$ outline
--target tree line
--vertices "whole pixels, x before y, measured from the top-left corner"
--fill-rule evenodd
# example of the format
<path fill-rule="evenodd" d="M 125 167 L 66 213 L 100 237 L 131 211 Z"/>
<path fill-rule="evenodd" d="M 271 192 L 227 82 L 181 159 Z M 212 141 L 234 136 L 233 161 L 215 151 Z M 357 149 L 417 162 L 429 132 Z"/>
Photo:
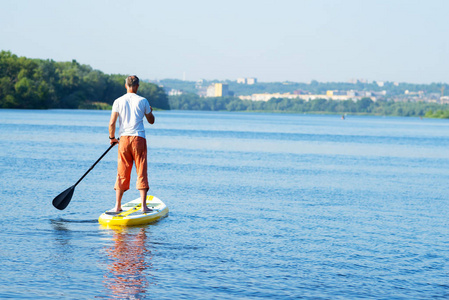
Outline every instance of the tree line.
<path fill-rule="evenodd" d="M 99 109 L 110 108 L 114 100 L 126 92 L 124 85 L 126 76 L 117 74 L 108 75 L 87 65 L 80 64 L 75 60 L 68 62 L 56 62 L 52 60 L 32 59 L 15 55 L 8 51 L 0 51 L 0 108 L 44 109 L 55 108 L 67 108 L 71 109 L 82 108 L 94 108 Z M 163 89 L 154 84 L 140 81 L 139 94 L 148 99 L 153 108 L 170 109 L 168 99 Z"/>
<path fill-rule="evenodd" d="M 126 76 L 117 74 L 108 75 L 87 65 L 83 65 L 74 60 L 70 62 L 56 62 L 52 60 L 32 59 L 15 55 L 8 51 L 0 51 L 0 108 L 18 108 L 33 109 L 66 108 L 110 109 L 113 101 L 125 92 L 124 83 Z M 272 99 L 266 102 L 258 101 L 241 100 L 235 97 L 211 98 L 204 98 L 192 93 L 185 94 L 168 98 L 163 89 L 155 84 L 141 81 L 139 93 L 148 99 L 153 108 L 166 109 L 219 111 L 242 111 L 255 112 L 260 111 L 273 112 L 312 113 L 366 114 L 397 116 L 421 116 L 439 118 L 449 118 L 449 106 L 434 103 L 412 102 L 398 102 L 379 100 L 375 102 L 368 98 L 357 101 L 348 100 L 344 101 L 335 101 L 323 99 L 308 101 L 297 99 Z"/>
<path fill-rule="evenodd" d="M 449 106 L 434 103 L 414 102 L 397 102 L 381 100 L 375 102 L 369 98 L 363 98 L 358 101 L 347 100 L 343 101 L 339 101 L 323 99 L 318 99 L 307 101 L 300 99 L 280 99 L 274 98 L 266 102 L 260 101 L 241 100 L 235 97 L 209 98 L 203 98 L 193 94 L 185 94 L 177 96 L 169 96 L 170 109 L 186 110 L 223 111 L 258 112 L 262 111 L 269 112 L 310 113 L 363 114 L 393 116 L 440 117 L 446 116 L 443 111 L 449 111 Z"/>

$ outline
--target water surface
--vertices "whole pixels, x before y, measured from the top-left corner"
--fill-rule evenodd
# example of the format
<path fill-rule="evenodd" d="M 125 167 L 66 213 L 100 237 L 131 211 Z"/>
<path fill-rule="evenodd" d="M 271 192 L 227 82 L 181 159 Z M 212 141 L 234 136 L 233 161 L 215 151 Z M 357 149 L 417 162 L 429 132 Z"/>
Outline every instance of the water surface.
<path fill-rule="evenodd" d="M 156 112 L 156 125 L 146 125 L 149 154 L 150 192 L 164 201 L 171 209 L 168 217 L 153 225 L 113 230 L 101 227 L 96 221 L 101 212 L 113 206 L 117 149 L 113 149 L 76 188 L 71 204 L 63 211 L 55 210 L 50 203 L 54 197 L 77 181 L 108 147 L 108 130 L 109 112 L 78 110 L 29 111 L 25 110 L 0 110 L 0 198 L 3 208 L 0 220 L 0 252 L 2 259 L 0 298 L 90 299 L 94 298 L 143 299 L 255 299 L 264 298 L 289 299 L 438 299 L 449 298 L 449 231 L 448 217 L 449 121 L 412 118 L 360 117 L 351 116 L 342 121 L 338 116 L 188 112 Z M 133 173 L 131 189 L 124 195 L 126 202 L 138 197 Z"/>

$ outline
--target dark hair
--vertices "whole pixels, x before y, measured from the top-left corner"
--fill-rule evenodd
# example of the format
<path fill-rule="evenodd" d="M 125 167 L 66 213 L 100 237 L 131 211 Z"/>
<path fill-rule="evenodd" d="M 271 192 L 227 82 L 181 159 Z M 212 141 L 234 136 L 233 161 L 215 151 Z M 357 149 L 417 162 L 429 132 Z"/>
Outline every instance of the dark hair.
<path fill-rule="evenodd" d="M 130 75 L 132 76 L 128 76 L 126 80 L 126 85 L 129 87 L 131 87 L 139 85 L 139 78 L 135 75 Z"/>

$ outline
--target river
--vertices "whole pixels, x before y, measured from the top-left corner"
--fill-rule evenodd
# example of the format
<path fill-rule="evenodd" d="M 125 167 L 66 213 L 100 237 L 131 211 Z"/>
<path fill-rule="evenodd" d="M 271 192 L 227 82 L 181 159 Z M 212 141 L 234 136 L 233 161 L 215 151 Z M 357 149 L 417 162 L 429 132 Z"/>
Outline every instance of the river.
<path fill-rule="evenodd" d="M 53 198 L 78 180 L 109 146 L 107 126 L 110 112 L 82 110 L 0 110 L 0 199 L 2 204 L 0 253 L 2 260 L 0 298 L 61 299 L 358 299 L 449 299 L 449 150 L 449 121 L 413 118 L 349 116 L 343 121 L 339 116 L 321 115 L 173 111 L 155 112 L 156 124 L 146 126 L 149 160 L 150 193 L 164 201 L 170 209 L 169 216 L 154 224 L 113 230 L 101 227 L 97 221 L 99 214 L 114 206 L 117 149 L 113 148 L 77 187 L 70 204 L 63 212 L 50 205 Z M 134 170 L 130 190 L 125 193 L 124 202 L 138 198 Z"/>

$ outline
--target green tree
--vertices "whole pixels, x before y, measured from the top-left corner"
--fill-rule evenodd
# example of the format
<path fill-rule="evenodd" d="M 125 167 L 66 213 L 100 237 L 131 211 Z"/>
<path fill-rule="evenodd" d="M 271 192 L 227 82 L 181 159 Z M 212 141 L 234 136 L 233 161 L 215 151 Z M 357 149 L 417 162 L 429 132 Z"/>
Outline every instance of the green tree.
<path fill-rule="evenodd" d="M 368 98 L 363 98 L 357 102 L 357 106 L 358 112 L 371 112 L 371 106 L 372 106 L 374 102 L 372 99 Z"/>
<path fill-rule="evenodd" d="M 74 60 L 70 62 L 57 62 L 50 60 L 29 59 L 25 57 L 19 57 L 8 51 L 0 51 L 0 108 L 68 108 L 91 107 L 104 108 L 109 106 L 100 103 L 111 104 L 117 98 L 125 93 L 124 81 L 127 76 L 121 75 L 107 75 L 98 70 L 93 70 L 90 66 L 81 64 Z M 146 97 L 154 108 L 170 109 L 168 99 L 162 88 L 150 83 L 142 81 L 139 93 Z"/>

